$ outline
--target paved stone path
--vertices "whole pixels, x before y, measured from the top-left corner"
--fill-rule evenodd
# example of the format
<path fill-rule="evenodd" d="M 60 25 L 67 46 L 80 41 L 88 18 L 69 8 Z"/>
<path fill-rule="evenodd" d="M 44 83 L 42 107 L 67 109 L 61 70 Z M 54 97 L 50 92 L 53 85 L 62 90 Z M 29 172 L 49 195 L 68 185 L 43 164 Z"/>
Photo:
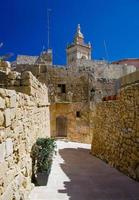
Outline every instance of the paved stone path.
<path fill-rule="evenodd" d="M 58 152 L 54 159 L 54 160 L 50 176 L 48 181 L 47 186 L 35 187 L 32 191 L 30 195 L 30 200 L 139 200 L 139 183 L 134 181 L 108 165 L 102 161 L 96 158 L 89 154 L 90 145 L 70 142 L 57 141 L 58 148 Z"/>

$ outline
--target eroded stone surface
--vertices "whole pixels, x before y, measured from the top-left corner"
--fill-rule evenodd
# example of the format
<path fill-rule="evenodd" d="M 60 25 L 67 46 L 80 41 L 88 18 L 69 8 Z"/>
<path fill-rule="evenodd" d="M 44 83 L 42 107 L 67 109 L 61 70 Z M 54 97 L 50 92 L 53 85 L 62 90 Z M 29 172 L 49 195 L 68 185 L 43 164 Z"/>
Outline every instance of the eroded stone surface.
<path fill-rule="evenodd" d="M 1 96 L 0 98 L 0 109 L 4 109 L 5 107 L 5 101 Z"/>
<path fill-rule="evenodd" d="M 7 157 L 11 155 L 13 152 L 13 145 L 14 145 L 12 140 L 13 139 L 10 138 L 6 139 L 5 145 L 6 149 L 6 155 Z"/>
<path fill-rule="evenodd" d="M 14 90 L 0 89 L 0 96 L 3 96 L 0 99 L 1 104 L 0 111 L 0 192 L 1 200 L 14 200 L 12 199 L 21 200 L 27 200 L 29 192 L 33 186 L 31 182 L 32 166 L 32 161 L 30 155 L 32 147 L 38 137 L 43 137 L 50 136 L 50 127 L 49 110 L 48 95 L 46 86 L 42 86 L 31 74 L 31 76 L 32 80 L 30 81 L 34 88 L 33 93 L 29 95 L 22 93 L 18 93 Z M 16 73 L 12 75 L 12 71 L 8 79 L 12 80 L 20 74 Z M 32 85 L 28 85 L 27 90 L 32 86 Z M 15 90 L 17 86 L 14 85 Z"/>
<path fill-rule="evenodd" d="M 139 95 L 139 83 L 134 83 L 136 84 L 128 85 L 120 90 L 119 96 L 119 100 L 113 101 L 102 102 L 97 105 L 93 120 L 94 124 L 94 127 L 92 131 L 93 135 L 92 146 L 92 153 L 98 157 L 106 161 L 111 165 L 118 168 L 121 171 L 135 179 L 138 179 L 138 171 L 136 168 L 139 162 L 139 139 L 138 141 L 139 135 L 139 105 L 135 102 Z"/>
<path fill-rule="evenodd" d="M 9 107 L 8 109 L 6 109 L 4 113 L 5 119 L 5 126 L 7 127 L 11 125 L 11 115 Z"/>
<path fill-rule="evenodd" d="M 3 144 L 0 144 L 0 163 L 4 162 L 5 157 L 6 153 L 5 146 L 5 142 L 1 143 Z"/>
<path fill-rule="evenodd" d="M 2 111 L 0 109 L 0 126 L 3 126 L 4 122 L 4 115 Z"/>

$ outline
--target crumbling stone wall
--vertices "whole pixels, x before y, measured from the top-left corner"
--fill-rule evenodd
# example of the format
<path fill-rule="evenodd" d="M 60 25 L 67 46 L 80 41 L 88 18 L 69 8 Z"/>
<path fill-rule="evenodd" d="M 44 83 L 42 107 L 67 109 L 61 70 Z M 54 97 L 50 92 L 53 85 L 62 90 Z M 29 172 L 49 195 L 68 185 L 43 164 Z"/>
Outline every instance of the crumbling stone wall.
<path fill-rule="evenodd" d="M 21 200 L 28 200 L 28 195 L 33 186 L 31 183 L 32 165 L 32 161 L 30 155 L 31 149 L 33 145 L 38 137 L 43 137 L 50 136 L 50 129 L 49 108 L 47 88 L 43 86 L 32 76 L 30 72 L 26 72 L 20 76 L 23 78 L 8 75 L 8 79 L 12 81 L 13 85 L 10 88 L 20 90 L 24 93 L 19 93 L 14 90 L 0 89 L 0 192 L 1 200 L 14 200 L 12 199 Z M 16 83 L 19 81 L 22 85 Z"/>
<path fill-rule="evenodd" d="M 135 179 L 139 180 L 139 73 L 136 72 L 132 74 L 124 77 L 120 80 L 122 88 L 120 90 L 118 96 L 118 100 L 112 101 L 106 101 L 102 102 L 97 105 L 94 117 L 92 121 L 93 127 L 92 153 L 94 155 L 109 163 L 111 165 L 117 168 L 126 174 Z"/>

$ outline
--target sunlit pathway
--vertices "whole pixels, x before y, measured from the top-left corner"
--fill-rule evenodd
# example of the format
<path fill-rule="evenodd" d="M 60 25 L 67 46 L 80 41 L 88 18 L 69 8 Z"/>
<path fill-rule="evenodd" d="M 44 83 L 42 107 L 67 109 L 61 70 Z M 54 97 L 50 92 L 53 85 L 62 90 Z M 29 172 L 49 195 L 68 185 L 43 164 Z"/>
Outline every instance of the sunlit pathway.
<path fill-rule="evenodd" d="M 106 164 L 105 163 L 89 154 L 90 145 L 77 143 L 67 142 L 61 141 L 57 141 L 58 152 L 54 159 L 50 176 L 48 181 L 47 186 L 39 187 L 35 187 L 32 191 L 30 195 L 30 200 L 139 200 L 139 183 L 138 183 L 124 175 L 115 169 Z"/>

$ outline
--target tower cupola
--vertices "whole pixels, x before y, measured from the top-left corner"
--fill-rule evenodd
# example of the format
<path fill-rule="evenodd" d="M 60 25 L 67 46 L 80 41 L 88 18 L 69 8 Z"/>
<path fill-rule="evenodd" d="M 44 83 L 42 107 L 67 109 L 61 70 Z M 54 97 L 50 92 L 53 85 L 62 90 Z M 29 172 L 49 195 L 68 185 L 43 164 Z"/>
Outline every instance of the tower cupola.
<path fill-rule="evenodd" d="M 87 60 L 91 60 L 91 43 L 85 44 L 84 39 L 84 35 L 82 34 L 80 24 L 78 24 L 76 32 L 74 38 L 73 43 L 71 43 L 71 44 L 67 46 L 67 51 L 66 49 L 67 55 L 67 65 L 69 65 L 78 60 L 82 59 Z"/>
<path fill-rule="evenodd" d="M 82 33 L 81 34 L 81 29 L 80 24 L 78 24 L 77 31 L 75 35 L 74 42 L 76 44 L 83 44 L 84 42 L 84 37 Z"/>

